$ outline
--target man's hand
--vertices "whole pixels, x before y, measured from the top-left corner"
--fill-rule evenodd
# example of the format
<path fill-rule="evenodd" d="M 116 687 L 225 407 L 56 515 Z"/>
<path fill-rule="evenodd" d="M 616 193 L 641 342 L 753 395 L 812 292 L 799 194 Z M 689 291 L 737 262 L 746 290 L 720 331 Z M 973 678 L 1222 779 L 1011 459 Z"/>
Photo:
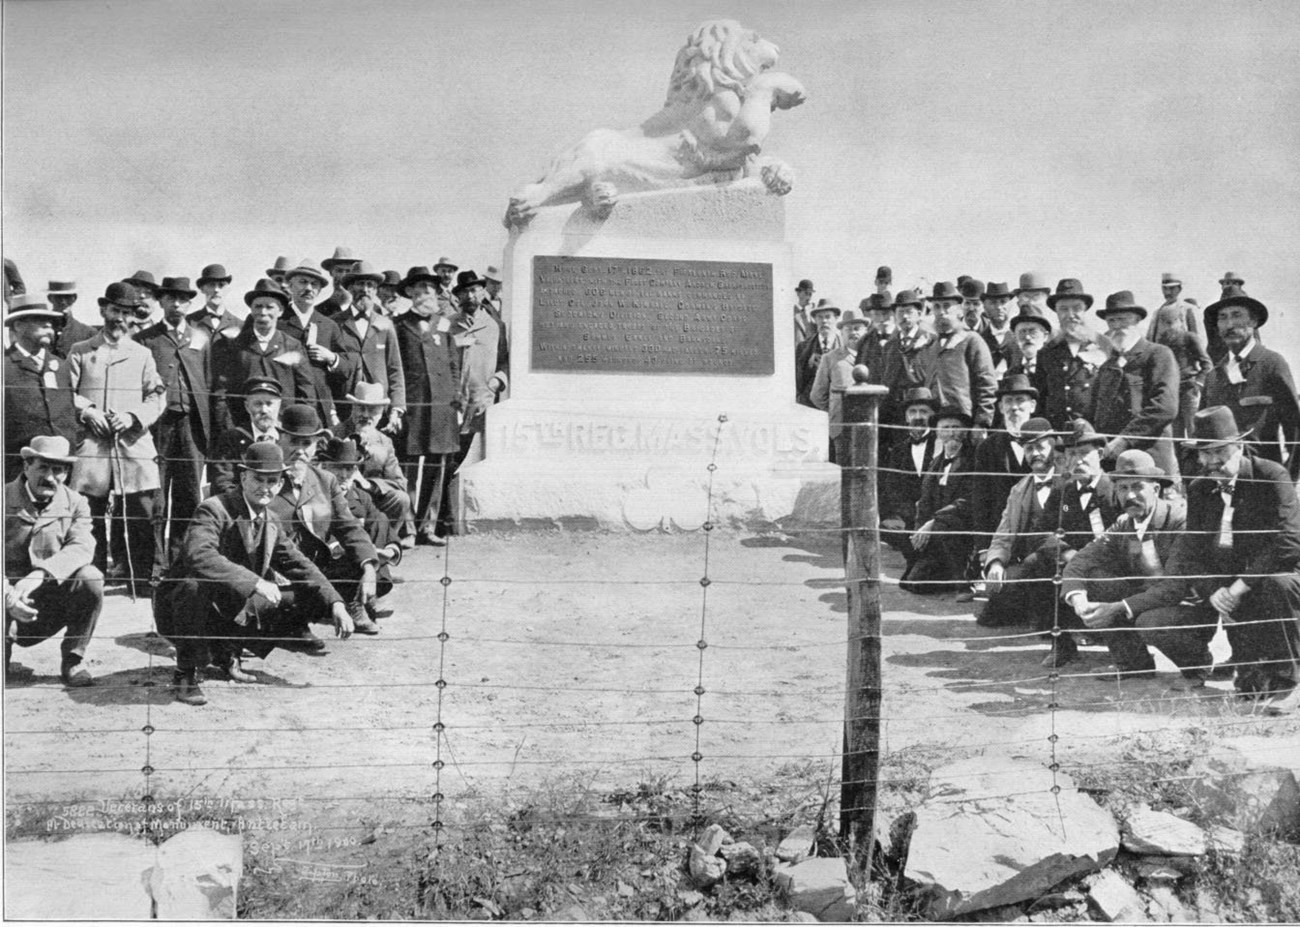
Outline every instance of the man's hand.
<path fill-rule="evenodd" d="M 1005 568 L 1001 561 L 994 561 L 985 569 L 985 581 L 987 593 L 991 595 L 999 593 L 1002 588 L 1006 573 Z"/>
<path fill-rule="evenodd" d="M 345 605 L 341 602 L 337 602 L 332 606 L 331 613 L 337 637 L 344 639 L 350 638 L 354 630 L 354 625 Z"/>
<path fill-rule="evenodd" d="M 252 598 L 254 606 L 259 608 L 266 607 L 277 607 L 281 602 L 281 590 L 274 582 L 264 579 L 259 579 L 256 584 Z"/>
<path fill-rule="evenodd" d="M 331 429 L 336 429 L 340 426 L 341 422 L 336 409 L 332 409 L 327 413 L 328 424 Z"/>
<path fill-rule="evenodd" d="M 1085 592 L 1077 595 L 1073 595 L 1066 601 L 1074 610 L 1076 614 L 1081 618 L 1090 613 L 1095 609 L 1095 605 L 1089 601 Z"/>
<path fill-rule="evenodd" d="M 926 522 L 917 529 L 911 537 L 911 543 L 914 549 L 918 550 L 922 550 L 928 545 L 934 525 L 933 519 Z"/>
<path fill-rule="evenodd" d="M 124 413 L 114 410 L 110 410 L 107 414 L 107 421 L 110 429 L 113 434 L 119 434 L 127 431 L 132 427 L 134 419 L 130 413 Z"/>
<path fill-rule="evenodd" d="M 1210 604 L 1219 614 L 1230 617 L 1241 603 L 1241 596 L 1236 594 L 1228 587 L 1220 587 L 1210 596 Z"/>
<path fill-rule="evenodd" d="M 82 413 L 81 420 L 89 429 L 94 436 L 104 438 L 111 436 L 112 432 L 108 417 L 100 410 L 96 408 L 89 408 Z"/>
<path fill-rule="evenodd" d="M 399 409 L 390 410 L 386 427 L 381 430 L 392 435 L 397 435 L 401 431 L 403 420 L 403 411 Z"/>
<path fill-rule="evenodd" d="M 1098 603 L 1093 605 L 1084 613 L 1080 613 L 1080 618 L 1089 629 L 1102 629 L 1111 627 L 1119 620 L 1127 616 L 1127 612 L 1122 601 L 1113 603 Z"/>
<path fill-rule="evenodd" d="M 47 578 L 47 574 L 42 570 L 37 569 L 30 572 L 7 590 L 5 598 L 6 614 L 18 621 L 26 623 L 36 620 L 37 610 L 31 603 L 31 597 Z"/>
<path fill-rule="evenodd" d="M 320 363 L 329 366 L 336 362 L 338 355 L 334 352 L 323 346 L 318 344 L 312 344 L 307 347 L 309 358 L 314 362 Z"/>
<path fill-rule="evenodd" d="M 377 590 L 376 567 L 373 562 L 368 562 L 363 565 L 360 583 L 360 589 L 362 601 L 368 603 L 373 603 L 376 597 Z"/>

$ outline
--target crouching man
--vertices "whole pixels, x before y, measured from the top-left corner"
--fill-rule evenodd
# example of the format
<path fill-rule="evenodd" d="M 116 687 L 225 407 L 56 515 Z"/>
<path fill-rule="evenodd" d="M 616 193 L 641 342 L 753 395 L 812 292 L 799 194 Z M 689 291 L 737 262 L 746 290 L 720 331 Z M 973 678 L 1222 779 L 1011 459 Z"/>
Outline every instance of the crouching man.
<path fill-rule="evenodd" d="M 22 473 L 5 487 L 5 570 L 3 584 L 6 618 L 6 678 L 10 678 L 10 662 L 13 646 L 31 647 L 66 629 L 61 646 L 60 679 L 71 688 L 93 685 L 92 676 L 81 665 L 102 609 L 103 575 L 92 563 L 95 548 L 88 500 L 65 485 L 74 459 L 67 439 L 60 436 L 37 436 L 21 449 Z"/>
<path fill-rule="evenodd" d="M 304 556 L 269 506 L 280 490 L 286 469 L 280 446 L 261 441 L 249 446 L 242 457 L 238 488 L 205 500 L 198 508 L 184 541 L 181 557 L 172 565 L 155 598 L 155 615 L 159 631 L 175 644 L 177 665 L 172 685 L 177 700 L 190 705 L 206 704 L 199 673 L 211 663 L 219 666 L 233 682 L 257 682 L 257 678 L 243 670 L 240 659 L 243 648 L 262 659 L 275 647 L 296 641 L 303 611 L 331 614 L 337 637 L 348 638 L 354 629 L 346 606 L 320 571 Z M 279 585 L 280 576 L 291 585 L 287 590 Z"/>

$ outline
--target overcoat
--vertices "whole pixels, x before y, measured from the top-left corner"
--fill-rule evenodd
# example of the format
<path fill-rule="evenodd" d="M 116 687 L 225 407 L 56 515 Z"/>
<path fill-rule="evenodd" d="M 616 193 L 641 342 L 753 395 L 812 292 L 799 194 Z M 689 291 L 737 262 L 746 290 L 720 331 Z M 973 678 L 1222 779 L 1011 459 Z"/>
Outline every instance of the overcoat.
<path fill-rule="evenodd" d="M 89 505 L 84 497 L 62 485 L 56 487 L 53 497 L 43 510 L 38 512 L 28 494 L 23 476 L 5 485 L 5 579 L 12 584 L 36 568 L 44 570 L 58 583 L 66 582 L 80 569 L 91 564 L 95 548 Z"/>
<path fill-rule="evenodd" d="M 70 369 L 68 363 L 47 350 L 43 364 L 23 354 L 12 344 L 4 353 L 4 384 L 5 406 L 4 431 L 5 472 L 13 478 L 21 469 L 20 449 L 38 435 L 62 435 L 75 447 L 80 427 L 70 385 Z"/>
<path fill-rule="evenodd" d="M 450 331 L 438 332 L 439 315 L 427 320 L 414 312 L 407 312 L 394 320 L 404 375 L 407 407 L 403 431 L 396 442 L 399 453 L 408 457 L 454 453 L 459 450 L 459 426 L 455 405 L 458 400 L 461 379 L 460 352 L 455 348 Z"/>

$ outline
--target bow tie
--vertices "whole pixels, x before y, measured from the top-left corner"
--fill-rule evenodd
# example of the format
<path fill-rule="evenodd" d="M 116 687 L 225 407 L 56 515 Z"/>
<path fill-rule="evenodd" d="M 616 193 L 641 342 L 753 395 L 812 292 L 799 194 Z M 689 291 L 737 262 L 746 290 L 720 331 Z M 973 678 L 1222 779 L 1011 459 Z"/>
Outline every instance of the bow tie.
<path fill-rule="evenodd" d="M 1034 483 L 1036 489 L 1040 489 L 1052 485 L 1052 477 L 1042 478 L 1043 479 L 1035 478 Z"/>
<path fill-rule="evenodd" d="M 926 437 L 910 439 L 910 443 L 914 446 L 926 444 L 929 440 L 928 436 L 924 436 Z"/>
<path fill-rule="evenodd" d="M 1219 481 L 1218 486 L 1218 490 L 1220 494 L 1230 496 L 1234 495 L 1234 489 L 1231 481 Z"/>

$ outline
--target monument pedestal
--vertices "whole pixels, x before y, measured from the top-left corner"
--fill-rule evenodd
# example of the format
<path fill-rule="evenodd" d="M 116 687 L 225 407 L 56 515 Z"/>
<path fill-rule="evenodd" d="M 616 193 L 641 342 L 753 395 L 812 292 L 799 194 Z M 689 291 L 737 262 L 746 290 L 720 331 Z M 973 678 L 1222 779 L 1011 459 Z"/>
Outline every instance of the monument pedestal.
<path fill-rule="evenodd" d="M 697 529 L 707 520 L 723 525 L 834 524 L 839 518 L 839 468 L 827 463 L 826 414 L 794 403 L 793 336 L 786 295 L 792 292 L 783 203 L 753 180 L 723 187 L 688 188 L 623 196 L 604 220 L 575 205 L 544 208 L 525 229 L 513 231 L 506 252 L 505 312 L 511 336 L 511 398 L 488 410 L 482 460 L 462 467 L 457 479 L 458 510 L 463 526 L 577 526 L 624 530 Z"/>

